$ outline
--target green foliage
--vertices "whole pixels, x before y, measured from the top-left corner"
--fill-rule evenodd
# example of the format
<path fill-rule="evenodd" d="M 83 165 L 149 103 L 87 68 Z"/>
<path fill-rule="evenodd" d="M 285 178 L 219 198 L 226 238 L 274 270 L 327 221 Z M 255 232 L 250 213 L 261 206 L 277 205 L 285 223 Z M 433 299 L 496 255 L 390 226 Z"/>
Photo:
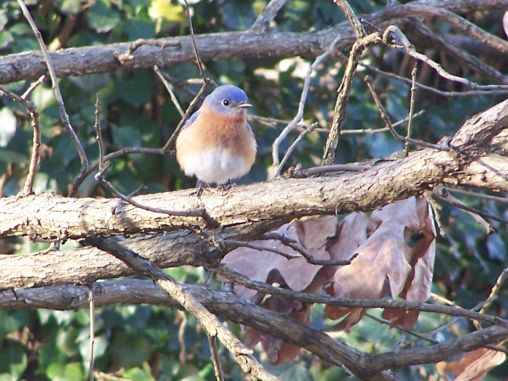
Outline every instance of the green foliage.
<path fill-rule="evenodd" d="M 160 307 L 110 306 L 96 310 L 95 354 L 97 370 L 133 380 L 214 380 L 205 337 L 191 318 L 182 336 L 178 331 L 183 320 L 175 311 Z M 151 71 L 139 70 L 63 78 L 60 82 L 67 109 L 90 162 L 97 162 L 98 154 L 94 128 L 94 106 L 96 94 L 101 95 L 103 136 L 107 153 L 123 147 L 161 147 L 179 122 L 179 116 L 156 76 Z M 182 2 L 161 0 L 58 0 L 39 2 L 27 1 L 48 46 L 72 47 L 120 42 L 190 33 Z M 62 312 L 41 310 L 36 313 L 29 311 L 0 311 L 0 380 L 85 380 L 88 375 L 88 314 L 84 311 Z M 464 307 L 471 307 L 485 299 L 506 258 L 508 236 L 504 228 L 491 235 L 462 212 L 445 208 L 442 219 L 446 227 L 446 238 L 439 238 L 434 287 L 436 292 L 452 299 Z M 307 59 L 290 58 L 283 61 L 223 59 L 206 63 L 207 74 L 220 83 L 234 83 L 244 87 L 255 107 L 254 114 L 285 120 L 292 119 L 297 110 Z M 44 148 L 41 165 L 36 178 L 35 191 L 51 190 L 65 194 L 79 170 L 79 161 L 70 139 L 60 121 L 58 108 L 48 84 L 36 88 L 30 98 L 39 110 Z M 28 168 L 33 131 L 23 109 L 7 98 L 0 98 L 0 173 L 6 173 L 3 195 L 14 195 L 20 190 Z M 106 175 L 118 189 L 128 193 L 142 185 L 145 193 L 192 187 L 194 180 L 183 177 L 173 157 L 132 155 L 113 161 Z M 426 109 L 425 114 L 415 120 L 415 136 L 433 142 L 451 134 L 466 118 L 496 102 L 497 97 L 473 97 L 445 98 L 422 92 L 418 96 L 417 109 Z M 266 0 L 193 1 L 194 25 L 197 33 L 243 30 L 249 27 L 266 4 Z M 328 0 L 311 1 L 291 0 L 275 19 L 280 31 L 305 31 L 325 28 L 344 20 L 342 13 Z M 304 120 L 326 127 L 335 101 L 335 91 L 344 69 L 334 62 L 327 62 L 313 78 Z M 0 2 L 0 54 L 7 54 L 39 49 L 14 0 Z M 402 148 L 389 134 L 369 135 L 344 135 L 340 140 L 338 162 L 348 162 L 388 156 Z M 404 344 L 407 334 L 366 318 L 349 333 L 336 334 L 361 350 L 376 352 L 391 350 L 396 343 Z M 384 126 L 363 82 L 355 78 L 344 129 L 380 128 Z M 270 368 L 284 380 L 337 380 L 347 376 L 343 369 L 328 366 L 306 355 L 298 362 Z M 399 120 L 408 115 L 408 85 L 397 80 L 377 77 L 374 84 L 392 119 Z M 270 146 L 285 124 L 269 127 L 257 122 L 252 122 L 260 148 L 257 163 L 244 182 L 262 181 L 267 177 L 266 169 L 271 162 Z M 176 94 L 185 108 L 198 86 L 185 84 L 185 80 L 200 76 L 194 63 L 166 67 L 165 72 L 176 80 Z M 326 135 L 321 132 L 310 134 L 299 147 L 291 162 L 309 166 L 319 162 Z M 368 62 L 385 70 L 398 66 L 397 56 L 380 49 L 369 53 Z M 430 314 L 422 314 L 415 330 L 430 333 L 446 320 Z M 177 268 L 169 271 L 178 280 L 194 282 L 205 275 L 195 269 Z M 349 1 L 360 13 L 368 13 L 384 7 L 385 1 L 357 1 Z M 466 203 L 499 215 L 507 211 L 495 203 L 465 198 Z M 104 195 L 91 177 L 79 190 L 82 196 Z M 228 379 L 241 380 L 237 367 L 223 354 Z M 508 300 L 504 290 L 493 311 L 508 310 Z M 17 241 L 19 252 L 41 249 L 23 241 Z M 313 324 L 323 327 L 327 325 L 317 307 Z M 29 83 L 17 83 L 7 86 L 20 95 Z M 492 374 L 491 381 L 504 379 L 505 366 Z M 70 35 L 62 33 L 67 23 L 72 23 Z M 462 323 L 455 323 L 456 330 L 467 328 Z M 286 149 L 296 134 L 281 147 Z M 275 78 L 260 71 L 275 73 Z"/>

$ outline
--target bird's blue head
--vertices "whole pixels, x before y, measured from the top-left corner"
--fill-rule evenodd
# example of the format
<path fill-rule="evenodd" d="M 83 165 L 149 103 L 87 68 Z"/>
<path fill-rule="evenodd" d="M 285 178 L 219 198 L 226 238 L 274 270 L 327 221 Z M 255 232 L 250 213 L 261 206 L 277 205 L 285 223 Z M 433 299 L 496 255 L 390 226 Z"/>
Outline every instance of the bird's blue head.
<path fill-rule="evenodd" d="M 218 87 L 210 94 L 206 98 L 204 103 L 218 113 L 231 117 L 238 117 L 245 116 L 246 110 L 251 106 L 248 102 L 248 98 L 245 92 L 237 86 L 231 85 L 223 85 Z"/>

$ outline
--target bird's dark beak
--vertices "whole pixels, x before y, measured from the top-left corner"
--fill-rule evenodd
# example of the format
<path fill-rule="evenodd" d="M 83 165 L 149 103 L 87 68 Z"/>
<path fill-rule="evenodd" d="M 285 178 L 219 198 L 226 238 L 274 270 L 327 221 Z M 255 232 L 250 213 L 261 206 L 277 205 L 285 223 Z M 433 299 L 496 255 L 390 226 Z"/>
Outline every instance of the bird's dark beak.
<path fill-rule="evenodd" d="M 248 103 L 241 103 L 243 104 L 239 104 L 238 107 L 241 108 L 248 108 L 252 107 L 252 105 Z"/>

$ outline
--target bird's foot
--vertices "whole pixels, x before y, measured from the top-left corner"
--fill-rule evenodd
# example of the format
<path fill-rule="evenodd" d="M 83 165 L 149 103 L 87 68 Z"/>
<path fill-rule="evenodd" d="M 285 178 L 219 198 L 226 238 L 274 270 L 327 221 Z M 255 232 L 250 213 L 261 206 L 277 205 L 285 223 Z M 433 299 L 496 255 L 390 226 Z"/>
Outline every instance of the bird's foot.
<path fill-rule="evenodd" d="M 207 189 L 208 189 L 212 187 L 212 185 L 207 183 L 200 180 L 197 180 L 196 186 L 194 191 L 191 192 L 190 195 L 194 195 L 200 198 L 206 188 Z"/>
<path fill-rule="evenodd" d="M 218 186 L 218 190 L 223 194 L 221 195 L 226 195 L 235 185 L 231 180 L 228 180 L 227 182 Z"/>

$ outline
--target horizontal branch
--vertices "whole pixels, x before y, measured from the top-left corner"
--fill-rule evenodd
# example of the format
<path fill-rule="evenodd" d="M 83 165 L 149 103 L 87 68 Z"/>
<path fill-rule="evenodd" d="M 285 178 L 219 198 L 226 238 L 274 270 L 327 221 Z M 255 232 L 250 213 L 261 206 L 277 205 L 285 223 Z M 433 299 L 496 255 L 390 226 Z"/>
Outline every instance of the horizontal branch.
<path fill-rule="evenodd" d="M 82 75 L 94 73 L 110 72 L 120 69 L 131 69 L 151 68 L 155 65 L 165 67 L 194 60 L 191 37 L 185 36 L 104 45 L 65 49 L 50 54 L 57 76 Z M 315 57 L 323 52 L 338 35 L 343 37 L 337 45 L 338 49 L 349 47 L 353 42 L 355 37 L 348 22 L 343 22 L 330 29 L 301 33 L 279 32 L 259 33 L 255 30 L 249 31 L 196 35 L 196 43 L 200 56 L 204 60 L 212 60 L 220 58 L 259 58 L 274 57 L 279 58 L 298 55 Z M 395 22 L 397 14 L 405 14 L 405 7 L 410 5 L 434 7 L 454 12 L 458 11 L 463 12 L 469 9 L 484 10 L 507 7 L 507 0 L 464 0 L 460 1 L 444 0 L 423 0 L 412 2 L 406 5 L 397 5 L 386 8 L 365 18 L 370 24 L 377 25 L 386 22 Z M 0 83 L 7 83 L 29 79 L 34 79 L 47 72 L 47 68 L 40 52 L 26 52 L 0 57 Z"/>
<path fill-rule="evenodd" d="M 501 340 L 508 337 L 508 328 L 498 326 L 494 326 L 461 336 L 440 344 L 379 354 L 367 354 L 360 352 L 340 340 L 333 340 L 326 333 L 310 328 L 283 315 L 246 302 L 233 293 L 226 291 L 213 290 L 205 286 L 185 285 L 185 290 L 193 295 L 208 309 L 222 318 L 252 327 L 264 333 L 281 338 L 291 343 L 305 348 L 327 361 L 337 365 L 337 359 L 356 374 L 366 379 L 390 379 L 387 373 L 378 373 L 384 369 L 399 367 L 415 364 L 429 363 L 445 360 L 453 355 L 478 348 Z M 0 293 L 0 308 L 48 308 L 62 310 L 88 307 L 89 287 L 64 285 L 20 290 L 7 290 Z M 94 301 L 97 306 L 118 303 L 138 304 L 145 303 L 178 307 L 177 303 L 150 281 L 130 279 L 126 280 L 101 282 L 93 285 Z"/>
<path fill-rule="evenodd" d="M 407 158 L 379 161 L 370 169 L 360 173 L 345 173 L 339 176 L 318 178 L 282 179 L 232 188 L 225 194 L 220 191 L 211 190 L 198 197 L 188 190 L 139 196 L 133 198 L 140 204 L 184 213 L 190 211 L 204 209 L 211 220 L 217 222 L 221 229 L 241 229 L 252 234 L 287 222 L 294 218 L 310 215 L 345 213 L 354 211 L 371 210 L 397 200 L 421 193 L 438 184 L 473 186 L 477 185 L 496 191 L 508 190 L 508 183 L 505 177 L 508 158 L 486 154 L 478 158 L 481 149 L 488 146 L 493 138 L 503 130 L 508 122 L 508 99 L 469 119 L 450 141 L 450 149 L 442 145 L 442 150 L 425 149 L 411 153 Z M 117 199 L 68 198 L 47 193 L 20 198 L 10 197 L 0 199 L 0 238 L 12 236 L 27 236 L 35 240 L 50 240 L 81 239 L 91 236 L 104 236 L 157 233 L 191 227 L 208 228 L 207 221 L 199 217 L 170 215 L 142 209 Z M 485 166 L 486 161 L 492 162 L 493 166 Z"/>

